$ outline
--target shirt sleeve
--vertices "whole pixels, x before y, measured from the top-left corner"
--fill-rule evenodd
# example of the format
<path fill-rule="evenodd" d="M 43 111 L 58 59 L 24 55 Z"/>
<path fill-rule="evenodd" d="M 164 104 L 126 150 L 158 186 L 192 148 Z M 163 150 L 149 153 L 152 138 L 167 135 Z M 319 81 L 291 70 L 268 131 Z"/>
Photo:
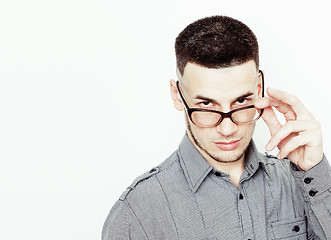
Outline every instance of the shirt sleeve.
<path fill-rule="evenodd" d="M 308 225 L 308 230 L 310 229 L 314 232 L 309 235 L 315 235 L 322 239 L 328 239 L 331 235 L 331 169 L 330 164 L 324 154 L 322 161 L 307 171 L 297 171 L 292 167 L 292 173 L 295 178 L 297 184 L 300 188 L 305 202 L 305 210 L 307 215 Z"/>
<path fill-rule="evenodd" d="M 102 234 L 102 240 L 134 240 L 147 239 L 145 234 L 138 220 L 125 200 L 118 200 L 114 205 L 108 215 L 103 227 Z"/>

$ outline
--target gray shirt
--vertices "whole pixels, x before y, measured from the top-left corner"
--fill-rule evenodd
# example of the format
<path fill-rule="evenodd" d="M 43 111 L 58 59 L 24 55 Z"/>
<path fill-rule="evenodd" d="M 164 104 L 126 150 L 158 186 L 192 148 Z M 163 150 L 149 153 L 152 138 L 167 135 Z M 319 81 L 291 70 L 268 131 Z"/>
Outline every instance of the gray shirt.
<path fill-rule="evenodd" d="M 137 178 L 120 197 L 111 210 L 104 224 L 102 235 L 102 240 L 165 240 L 176 240 L 229 239 L 233 240 L 244 239 L 331 239 L 331 170 L 328 160 L 324 157 L 320 163 L 306 172 L 300 171 L 288 160 L 280 160 L 268 154 L 263 155 L 258 152 L 252 139 L 246 153 L 245 170 L 241 177 L 239 187 L 230 181 L 229 175 L 215 170 L 202 156 L 185 135 L 177 151 L 157 167 Z"/>

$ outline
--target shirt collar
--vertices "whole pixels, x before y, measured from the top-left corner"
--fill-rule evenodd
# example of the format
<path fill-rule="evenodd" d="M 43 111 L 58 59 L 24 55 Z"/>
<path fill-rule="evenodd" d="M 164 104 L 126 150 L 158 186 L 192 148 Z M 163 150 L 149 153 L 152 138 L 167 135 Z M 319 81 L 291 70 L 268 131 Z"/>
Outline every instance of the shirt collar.
<path fill-rule="evenodd" d="M 199 187 L 204 180 L 210 172 L 214 169 L 203 157 L 190 140 L 186 133 L 179 146 L 179 155 L 180 163 L 184 172 L 184 174 L 192 191 L 196 192 Z M 248 178 L 255 174 L 256 171 L 261 167 L 262 167 L 269 177 L 270 175 L 265 167 L 262 159 L 259 153 L 253 140 L 252 139 L 246 151 L 245 168 L 248 174 Z"/>
<path fill-rule="evenodd" d="M 195 192 L 199 187 L 203 181 L 213 168 L 202 156 L 200 153 L 188 138 L 186 133 L 179 146 L 179 155 L 180 163 L 183 169 L 185 176 L 192 191 Z"/>
<path fill-rule="evenodd" d="M 257 149 L 257 148 L 253 139 L 252 139 L 246 151 L 245 156 L 245 170 L 248 172 L 250 176 L 254 175 L 257 170 L 261 167 L 266 173 L 269 178 L 270 176 L 269 170 L 265 167 L 265 166 L 264 162 L 260 154 Z"/>

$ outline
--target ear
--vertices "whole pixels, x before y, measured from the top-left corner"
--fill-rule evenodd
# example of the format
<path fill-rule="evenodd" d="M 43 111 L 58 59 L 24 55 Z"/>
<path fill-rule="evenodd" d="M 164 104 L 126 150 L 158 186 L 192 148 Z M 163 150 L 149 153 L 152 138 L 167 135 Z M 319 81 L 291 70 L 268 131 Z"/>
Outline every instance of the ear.
<path fill-rule="evenodd" d="M 177 110 L 182 111 L 184 110 L 184 107 L 179 95 L 176 83 L 175 81 L 171 79 L 170 82 L 170 91 L 173 102 L 174 105 Z"/>
<path fill-rule="evenodd" d="M 257 84 L 258 92 L 258 97 L 261 98 L 263 97 L 264 85 L 263 77 L 263 73 L 261 70 L 258 76 L 258 86 Z"/>

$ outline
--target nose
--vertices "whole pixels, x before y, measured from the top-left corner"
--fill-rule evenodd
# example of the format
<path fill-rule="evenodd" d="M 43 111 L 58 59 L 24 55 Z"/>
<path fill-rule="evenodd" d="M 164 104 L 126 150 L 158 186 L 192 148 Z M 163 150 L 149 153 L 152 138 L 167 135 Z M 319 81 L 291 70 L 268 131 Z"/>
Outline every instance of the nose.
<path fill-rule="evenodd" d="M 238 125 L 233 122 L 230 118 L 224 118 L 221 123 L 217 126 L 216 127 L 217 132 L 225 136 L 229 136 L 235 133 L 238 129 Z"/>

